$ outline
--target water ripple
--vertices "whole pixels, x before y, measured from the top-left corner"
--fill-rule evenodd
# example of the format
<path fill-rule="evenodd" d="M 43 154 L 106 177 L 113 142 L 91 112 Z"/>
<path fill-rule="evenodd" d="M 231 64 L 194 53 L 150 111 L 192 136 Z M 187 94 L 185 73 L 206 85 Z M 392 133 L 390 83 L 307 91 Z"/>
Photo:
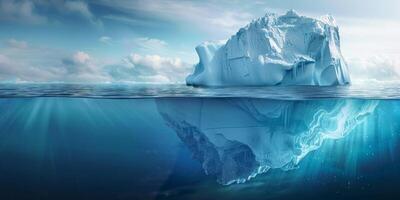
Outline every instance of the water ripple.
<path fill-rule="evenodd" d="M 145 84 L 141 85 L 137 84 L 0 84 L 0 98 L 38 97 L 60 97 L 93 98 L 111 98 L 115 99 L 138 98 L 182 97 L 214 97 L 218 98 L 229 97 L 243 97 L 272 99 L 295 100 L 317 99 L 324 98 L 351 98 L 374 99 L 400 99 L 400 85 L 391 85 L 347 86 L 320 87 L 316 86 L 292 86 L 246 87 L 195 88 L 181 84 L 168 84 L 164 85 L 158 84 Z"/>

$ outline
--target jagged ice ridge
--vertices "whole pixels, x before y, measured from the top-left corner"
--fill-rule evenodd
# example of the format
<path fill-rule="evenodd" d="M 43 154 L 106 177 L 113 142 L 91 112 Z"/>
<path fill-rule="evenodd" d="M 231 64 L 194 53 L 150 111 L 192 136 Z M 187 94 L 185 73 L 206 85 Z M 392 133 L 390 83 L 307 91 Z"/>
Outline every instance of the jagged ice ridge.
<path fill-rule="evenodd" d="M 316 19 L 300 15 L 291 10 L 280 16 L 268 13 L 263 17 L 255 20 L 240 30 L 225 43 L 217 42 L 205 42 L 195 48 L 199 57 L 199 62 L 195 67 L 194 73 L 185 78 L 187 85 L 200 86 L 233 86 L 286 85 L 343 85 L 351 83 L 347 67 L 340 50 L 340 44 L 339 29 L 333 17 L 329 15 Z"/>

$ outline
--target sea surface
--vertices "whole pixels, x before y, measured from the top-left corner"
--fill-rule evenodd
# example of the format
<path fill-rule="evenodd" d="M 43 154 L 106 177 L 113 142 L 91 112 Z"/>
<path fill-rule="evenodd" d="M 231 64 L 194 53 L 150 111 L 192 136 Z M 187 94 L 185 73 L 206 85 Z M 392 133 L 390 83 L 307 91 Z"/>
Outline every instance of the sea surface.
<path fill-rule="evenodd" d="M 182 85 L 72 84 L 0 84 L 0 200 L 29 199 L 178 199 L 186 200 L 199 199 L 400 199 L 400 85 L 345 86 L 331 87 L 289 86 L 233 88 L 196 88 Z M 257 161 L 261 164 L 270 166 L 268 170 L 240 183 L 220 181 L 235 177 L 241 178 L 246 172 L 240 164 L 249 159 L 236 159 L 233 165 L 216 167 L 218 172 L 206 174 L 204 156 L 202 147 L 197 140 L 187 140 L 191 133 L 188 129 L 197 131 L 212 142 L 211 136 L 215 131 L 229 142 L 234 141 L 249 147 L 254 155 L 263 155 L 264 150 L 268 148 L 267 162 Z M 280 140 L 282 135 L 300 140 L 289 144 Z M 223 151 L 225 157 L 236 156 L 238 151 Z M 219 153 L 226 143 L 214 145 Z M 257 147 L 258 142 L 265 141 L 269 142 L 267 146 Z M 219 174 L 220 170 L 232 172 L 229 176 Z M 246 138 L 256 137 L 256 141 L 248 143 Z M 262 137 L 264 133 L 272 136 L 267 138 Z"/>

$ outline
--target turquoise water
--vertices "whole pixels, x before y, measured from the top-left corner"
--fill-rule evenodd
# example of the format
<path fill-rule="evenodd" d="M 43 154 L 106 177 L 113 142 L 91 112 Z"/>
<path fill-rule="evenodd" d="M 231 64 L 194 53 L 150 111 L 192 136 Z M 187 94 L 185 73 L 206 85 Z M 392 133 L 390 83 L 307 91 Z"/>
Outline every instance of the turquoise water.
<path fill-rule="evenodd" d="M 188 95 L 186 90 L 152 88 L 119 86 L 110 92 L 110 88 L 87 86 L 71 86 L 63 89 L 59 86 L 20 86 L 1 86 L 0 114 L 0 199 L 244 199 L 297 199 L 301 198 L 332 199 L 393 199 L 399 197 L 400 175 L 400 101 L 395 99 L 397 89 L 387 89 L 387 98 L 376 99 L 364 92 L 355 92 L 351 89 L 329 89 L 332 94 L 345 94 L 349 97 L 320 98 L 328 93 L 321 94 L 308 88 L 288 88 L 289 93 L 279 98 L 249 97 L 243 94 L 252 94 L 247 90 L 237 89 L 230 94 L 228 89 L 219 88 L 232 96 L 218 96 L 205 89 L 191 89 L 192 95 Z M 286 166 L 273 168 L 241 184 L 223 185 L 217 182 L 219 173 L 206 175 L 203 164 L 195 150 L 166 116 L 189 122 L 198 115 L 197 105 L 202 105 L 202 115 L 205 120 L 200 125 L 191 124 L 201 132 L 214 128 L 226 135 L 234 132 L 240 136 L 253 134 L 253 129 L 241 129 L 248 124 L 259 123 L 270 129 L 286 128 L 293 137 L 309 130 L 312 117 L 320 110 L 333 111 L 339 109 L 336 114 L 320 123 L 321 130 L 315 137 L 321 138 L 320 133 L 339 130 L 340 120 L 346 117 L 346 125 L 358 121 L 351 129 L 345 129 L 345 134 L 336 138 L 326 138 L 288 170 Z M 273 105 L 288 105 L 285 114 L 269 108 Z M 227 133 L 221 128 L 231 124 L 238 125 L 239 131 L 229 129 Z M 350 116 L 361 113 L 366 108 L 370 109 L 367 114 L 354 117 Z M 256 106 L 250 117 L 249 105 Z M 236 171 L 236 176 L 240 176 L 247 171 Z M 262 90 L 262 88 L 254 88 L 250 90 Z M 354 98 L 360 96 L 371 98 Z"/>

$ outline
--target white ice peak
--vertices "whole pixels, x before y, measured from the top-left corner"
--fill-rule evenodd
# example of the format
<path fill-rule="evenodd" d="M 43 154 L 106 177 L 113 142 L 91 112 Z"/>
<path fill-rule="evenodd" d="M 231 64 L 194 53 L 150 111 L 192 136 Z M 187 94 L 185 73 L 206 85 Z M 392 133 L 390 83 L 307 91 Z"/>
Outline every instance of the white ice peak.
<path fill-rule="evenodd" d="M 186 78 L 187 85 L 204 86 L 240 86 L 263 85 L 342 85 L 350 83 L 348 70 L 340 50 L 340 39 L 337 25 L 333 17 L 329 15 L 316 19 L 300 15 L 293 10 L 289 10 L 286 14 L 279 16 L 268 12 L 264 17 L 259 18 L 242 28 L 225 43 L 206 42 L 196 47 L 200 61 L 195 67 L 194 73 Z"/>

